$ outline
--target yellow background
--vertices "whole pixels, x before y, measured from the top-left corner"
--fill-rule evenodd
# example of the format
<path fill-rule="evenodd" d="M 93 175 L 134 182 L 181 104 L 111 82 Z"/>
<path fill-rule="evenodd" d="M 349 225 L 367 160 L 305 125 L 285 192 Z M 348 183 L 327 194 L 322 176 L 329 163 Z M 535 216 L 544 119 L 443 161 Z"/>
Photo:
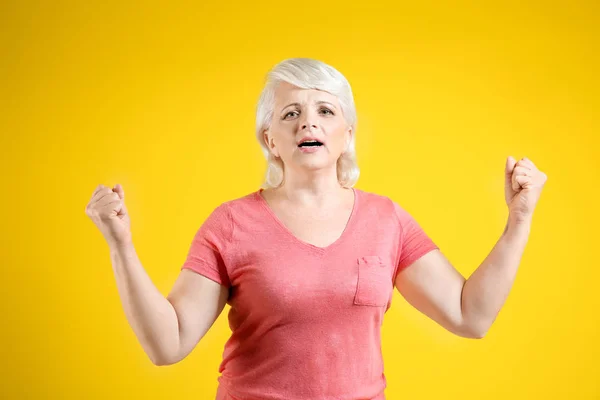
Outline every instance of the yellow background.
<path fill-rule="evenodd" d="M 2 191 L 2 367 L 0 397 L 8 399 L 214 399 L 222 348 L 229 334 L 226 317 L 229 305 L 191 355 L 177 365 L 159 368 L 151 364 L 126 321 L 117 292 L 106 243 L 84 211 L 96 185 L 123 184 L 131 216 L 134 241 L 144 267 L 165 296 L 176 279 L 194 233 L 212 209 L 222 202 L 258 189 L 266 165 L 253 134 L 255 105 L 267 70 L 289 56 L 318 58 L 338 68 L 352 83 L 358 110 L 357 150 L 361 176 L 356 187 L 389 196 L 411 212 L 465 278 L 475 270 L 499 238 L 508 215 L 504 199 L 504 165 L 507 155 L 530 158 L 549 178 L 534 216 L 532 231 L 511 294 L 487 336 L 480 341 L 456 337 L 416 311 L 397 292 L 383 326 L 383 347 L 388 399 L 600 399 L 599 334 L 600 319 L 598 241 L 600 14 L 599 2 L 366 2 L 362 5 L 335 0 L 320 2 L 201 2 L 165 3 L 3 1 L 0 7 L 0 108 Z"/>

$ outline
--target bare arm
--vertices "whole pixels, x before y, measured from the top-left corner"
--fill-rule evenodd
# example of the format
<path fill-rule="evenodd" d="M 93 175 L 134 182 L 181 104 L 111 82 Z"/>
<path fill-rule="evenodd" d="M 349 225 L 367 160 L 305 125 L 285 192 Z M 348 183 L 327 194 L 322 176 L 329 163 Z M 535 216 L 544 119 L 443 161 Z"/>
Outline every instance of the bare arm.
<path fill-rule="evenodd" d="M 438 248 L 425 254 L 398 273 L 395 282 L 395 287 L 412 306 L 447 330 L 459 336 L 467 338 L 474 338 L 478 336 L 465 324 L 461 309 L 461 295 L 466 280 Z"/>
<path fill-rule="evenodd" d="M 513 284 L 521 258 L 528 239 L 530 224 L 518 225 L 508 223 L 502 235 L 490 253 L 467 280 L 457 271 L 440 250 L 434 250 L 424 255 L 398 274 L 394 285 L 411 305 L 449 331 L 465 338 L 482 338 L 490 328 L 504 304 Z"/>
<path fill-rule="evenodd" d="M 110 254 L 118 290 L 127 319 L 144 350 L 155 365 L 168 365 L 178 362 L 188 355 L 213 324 L 223 309 L 228 296 L 228 288 L 201 275 L 186 269 L 182 270 L 169 295 L 165 298 L 154 285 L 141 264 L 133 244 L 110 247 Z"/>
<path fill-rule="evenodd" d="M 513 285 L 522 256 L 526 246 L 531 228 L 530 223 L 520 224 L 511 224 L 509 221 L 503 234 L 490 253 L 473 273 L 465 283 L 462 300 L 462 312 L 465 323 L 481 337 L 489 330 L 504 304 Z"/>
<path fill-rule="evenodd" d="M 425 254 L 397 275 L 395 285 L 408 301 L 419 310 L 452 332 L 465 337 L 482 338 L 490 328 L 504 304 L 513 285 L 522 256 L 530 234 L 533 212 L 547 179 L 547 175 L 538 169 L 533 162 L 525 157 L 517 162 L 509 155 L 505 165 L 505 198 L 509 211 L 508 222 L 500 238 L 489 254 L 467 280 L 459 273 L 439 250 Z"/>

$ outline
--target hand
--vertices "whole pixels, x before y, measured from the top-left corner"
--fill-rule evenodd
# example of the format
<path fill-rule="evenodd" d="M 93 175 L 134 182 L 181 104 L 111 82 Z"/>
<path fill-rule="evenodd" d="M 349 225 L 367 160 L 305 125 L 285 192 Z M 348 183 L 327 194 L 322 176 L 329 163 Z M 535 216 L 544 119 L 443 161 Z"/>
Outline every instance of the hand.
<path fill-rule="evenodd" d="M 90 201 L 86 207 L 86 215 L 88 215 L 100 230 L 110 247 L 125 245 L 131 243 L 130 219 L 124 201 L 124 191 L 121 185 L 117 184 L 113 189 L 100 185 L 95 190 Z"/>
<path fill-rule="evenodd" d="M 512 156 L 508 156 L 505 168 L 505 196 L 506 202 L 509 208 L 509 217 L 513 222 L 518 224 L 531 221 L 533 212 L 537 203 L 544 185 L 547 180 L 547 175 L 539 170 L 534 163 L 525 157 L 517 162 Z"/>

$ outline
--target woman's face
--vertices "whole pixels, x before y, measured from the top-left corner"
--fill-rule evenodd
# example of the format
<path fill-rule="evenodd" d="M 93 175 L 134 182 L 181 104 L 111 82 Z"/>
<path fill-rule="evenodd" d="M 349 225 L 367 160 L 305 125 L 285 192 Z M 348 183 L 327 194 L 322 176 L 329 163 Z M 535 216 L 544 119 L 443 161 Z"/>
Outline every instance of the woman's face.
<path fill-rule="evenodd" d="M 286 169 L 318 169 L 335 167 L 339 157 L 349 144 L 351 139 L 352 130 L 345 120 L 337 97 L 327 92 L 314 89 L 302 89 L 282 81 L 276 88 L 273 118 L 269 129 L 264 132 L 265 143 L 272 153 L 283 160 Z M 319 141 L 323 145 L 315 146 L 299 146 L 300 142 L 309 137 Z"/>

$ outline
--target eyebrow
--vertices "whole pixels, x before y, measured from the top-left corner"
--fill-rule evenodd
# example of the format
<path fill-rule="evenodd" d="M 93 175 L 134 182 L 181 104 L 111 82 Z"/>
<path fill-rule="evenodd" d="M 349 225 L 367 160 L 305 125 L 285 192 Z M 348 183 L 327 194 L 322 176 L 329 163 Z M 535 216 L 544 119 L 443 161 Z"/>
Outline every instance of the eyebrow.
<path fill-rule="evenodd" d="M 336 109 L 335 105 L 332 104 L 332 103 L 325 101 L 318 101 L 314 104 L 320 105 L 323 104 L 327 104 L 331 106 L 332 108 Z M 300 106 L 300 104 L 296 102 L 295 103 L 291 103 L 282 108 L 282 110 L 283 110 L 291 106 Z"/>

